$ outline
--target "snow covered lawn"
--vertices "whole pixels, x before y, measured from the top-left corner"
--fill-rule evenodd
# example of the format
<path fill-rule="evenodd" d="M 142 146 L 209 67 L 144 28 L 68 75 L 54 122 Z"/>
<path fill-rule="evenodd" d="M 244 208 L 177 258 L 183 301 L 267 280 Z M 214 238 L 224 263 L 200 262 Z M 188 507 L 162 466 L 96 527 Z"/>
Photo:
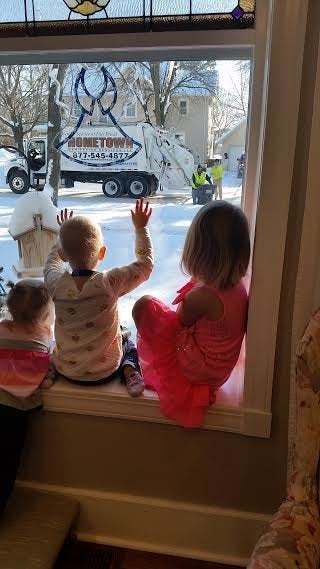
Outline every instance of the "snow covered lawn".
<path fill-rule="evenodd" d="M 174 297 L 176 290 L 185 282 L 186 278 L 181 272 L 179 266 L 180 258 L 185 236 L 191 221 L 199 206 L 193 206 L 189 191 L 160 193 L 150 199 L 153 209 L 150 226 L 155 252 L 155 269 L 149 281 L 122 299 L 120 305 L 122 323 L 133 330 L 131 314 L 132 306 L 137 299 L 144 294 L 151 294 L 158 297 L 169 304 Z M 108 250 L 108 254 L 99 268 L 104 269 L 129 263 L 134 260 L 134 235 L 130 215 L 130 210 L 134 202 L 130 198 L 112 199 L 105 198 L 99 184 L 79 184 L 73 189 L 60 191 L 59 208 L 69 207 L 74 210 L 76 214 L 87 215 L 91 217 L 101 225 Z M 7 230 L 9 223 L 10 217 L 19 197 L 6 188 L 0 171 L 0 185 L 5 189 L 0 189 L 0 266 L 4 266 L 4 275 L 5 279 L 16 277 L 12 272 L 12 265 L 18 256 L 17 244 L 12 240 Z M 235 174 L 227 172 L 224 182 L 224 198 L 239 205 L 241 196 L 241 180 L 237 179 Z"/>

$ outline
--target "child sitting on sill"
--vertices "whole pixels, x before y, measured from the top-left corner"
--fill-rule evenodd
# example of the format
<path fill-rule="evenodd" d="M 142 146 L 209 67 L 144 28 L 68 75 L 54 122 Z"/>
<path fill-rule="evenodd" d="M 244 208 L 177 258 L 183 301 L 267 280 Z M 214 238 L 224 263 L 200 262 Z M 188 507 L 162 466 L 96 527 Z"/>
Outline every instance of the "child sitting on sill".
<path fill-rule="evenodd" d="M 173 304 L 178 305 L 176 312 L 155 298 L 146 295 L 135 304 L 133 315 L 138 330 L 138 349 L 146 384 L 158 392 L 162 413 L 185 427 L 200 426 L 203 422 L 205 409 L 215 402 L 217 390 L 226 382 L 237 362 L 246 329 L 248 300 L 247 293 L 242 279 L 247 271 L 250 255 L 250 244 L 248 224 L 242 210 L 229 203 L 221 201 L 211 203 L 201 208 L 191 223 L 185 242 L 182 258 L 182 266 L 192 279 L 181 289 Z"/>
<path fill-rule="evenodd" d="M 153 258 L 152 245 L 147 225 L 152 211 L 142 199 L 137 201 L 135 211 L 131 213 L 136 235 L 136 253 L 137 261 L 127 266 L 106 271 L 98 272 L 96 268 L 99 262 L 103 260 L 106 252 L 100 227 L 86 217 L 74 217 L 65 210 L 58 219 L 60 226 L 59 242 L 54 246 L 49 255 L 44 270 L 45 282 L 54 301 L 56 314 L 55 329 L 56 346 L 53 356 L 53 362 L 58 373 L 74 384 L 91 386 L 106 383 L 119 374 L 125 380 L 129 394 L 133 396 L 140 396 L 145 388 L 135 345 L 128 337 L 122 335 L 118 311 L 118 298 L 133 290 L 149 278 L 153 268 Z M 68 262 L 72 270 L 72 274 L 64 269 L 64 262 Z"/>
<path fill-rule="evenodd" d="M 43 283 L 34 279 L 24 279 L 15 284 L 9 283 L 10 291 L 7 298 L 7 309 L 11 318 L 0 320 L 0 454 L 1 458 L 0 477 L 0 513 L 3 511 L 13 488 L 27 432 L 29 413 L 41 408 L 41 399 L 39 386 L 44 385 L 50 362 L 49 348 L 51 336 L 51 325 L 53 317 L 53 308 L 50 296 Z"/>

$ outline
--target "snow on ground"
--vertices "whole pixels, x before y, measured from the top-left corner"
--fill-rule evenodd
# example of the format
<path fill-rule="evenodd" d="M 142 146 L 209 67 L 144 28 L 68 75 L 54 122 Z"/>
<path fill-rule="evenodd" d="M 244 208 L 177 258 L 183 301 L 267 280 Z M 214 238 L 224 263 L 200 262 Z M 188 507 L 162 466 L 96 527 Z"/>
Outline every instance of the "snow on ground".
<path fill-rule="evenodd" d="M 144 294 L 151 294 L 168 303 L 174 298 L 175 292 L 186 280 L 179 267 L 180 258 L 186 233 L 192 219 L 200 206 L 193 206 L 189 189 L 176 192 L 165 191 L 150 199 L 153 209 L 150 228 L 155 251 L 155 267 L 149 281 L 127 295 L 120 302 L 121 322 L 133 330 L 131 314 L 132 307 L 135 301 Z M 112 199 L 105 197 L 99 184 L 78 184 L 72 189 L 64 189 L 60 191 L 59 207 L 73 209 L 76 214 L 87 215 L 91 217 L 101 225 L 108 253 L 99 269 L 105 269 L 129 263 L 134 260 L 134 233 L 129 212 L 135 201 L 128 198 Z M 1 184 L 0 195 L 0 266 L 4 267 L 4 279 L 15 278 L 11 266 L 18 256 L 17 244 L 13 241 L 8 232 L 9 221 L 19 197 Z M 241 197 L 241 180 L 237 178 L 235 173 L 226 173 L 224 180 L 223 197 L 239 206 Z"/>

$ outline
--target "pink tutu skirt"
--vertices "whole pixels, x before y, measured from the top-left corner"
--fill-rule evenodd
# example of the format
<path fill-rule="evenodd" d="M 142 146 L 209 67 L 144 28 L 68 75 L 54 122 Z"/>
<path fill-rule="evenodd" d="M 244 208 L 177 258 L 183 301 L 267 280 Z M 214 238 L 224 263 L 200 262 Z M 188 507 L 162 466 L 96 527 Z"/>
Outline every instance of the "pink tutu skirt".
<path fill-rule="evenodd" d="M 209 400 L 209 384 L 192 384 L 184 375 L 178 362 L 176 340 L 181 328 L 177 313 L 157 299 L 150 299 L 145 306 L 138 327 L 138 352 L 146 386 L 156 391 L 159 397 L 161 410 L 164 415 L 185 427 L 197 427 L 203 425 L 205 410 L 213 402 Z"/>

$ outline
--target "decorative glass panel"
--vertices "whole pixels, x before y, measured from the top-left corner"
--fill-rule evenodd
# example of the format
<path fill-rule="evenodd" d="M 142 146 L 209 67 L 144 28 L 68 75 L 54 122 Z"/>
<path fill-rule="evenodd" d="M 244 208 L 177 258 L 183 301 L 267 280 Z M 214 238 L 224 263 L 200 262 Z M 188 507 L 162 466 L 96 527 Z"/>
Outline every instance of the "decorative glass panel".
<path fill-rule="evenodd" d="M 249 28 L 254 26 L 255 0 L 0 0 L 0 36 L 49 35 L 76 33 L 101 33 L 201 29 L 226 29 Z"/>

